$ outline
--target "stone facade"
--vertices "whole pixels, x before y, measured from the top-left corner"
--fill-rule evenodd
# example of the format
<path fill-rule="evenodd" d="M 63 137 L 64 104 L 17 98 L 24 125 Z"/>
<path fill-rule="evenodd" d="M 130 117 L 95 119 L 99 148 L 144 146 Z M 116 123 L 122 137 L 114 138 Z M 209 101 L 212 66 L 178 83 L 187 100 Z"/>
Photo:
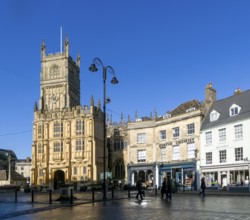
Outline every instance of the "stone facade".
<path fill-rule="evenodd" d="M 39 105 L 35 104 L 34 109 L 33 132 L 32 155 L 31 185 L 46 185 L 50 188 L 58 189 L 65 183 L 77 183 L 87 181 L 98 181 L 103 168 L 102 152 L 103 146 L 103 115 L 99 106 L 95 108 L 93 99 L 91 98 L 89 107 L 80 105 L 80 56 L 78 54 L 75 62 L 68 54 L 69 47 L 68 38 L 64 42 L 64 51 L 60 53 L 46 55 L 44 42 L 42 42 L 41 51 L 40 97 L 39 101 Z"/>
<path fill-rule="evenodd" d="M 115 186 L 118 186 L 127 183 L 127 171 L 126 167 L 127 161 L 127 125 L 128 124 L 123 121 L 123 116 L 121 116 L 121 120 L 120 123 L 111 123 L 113 122 L 108 120 L 107 127 L 107 143 L 109 152 L 108 161 L 108 167 L 110 173 L 111 171 L 112 175 L 112 179 L 114 183 Z"/>
<path fill-rule="evenodd" d="M 135 184 L 138 178 L 141 178 L 146 185 L 153 187 L 160 186 L 164 177 L 172 178 L 179 186 L 191 187 L 196 188 L 198 184 L 198 180 L 200 163 L 200 158 L 199 154 L 200 150 L 200 128 L 203 119 L 216 97 L 216 93 L 210 82 L 205 89 L 205 99 L 203 103 L 196 100 L 193 100 L 183 103 L 173 110 L 168 112 L 163 116 L 158 117 L 156 112 L 154 116 L 137 119 L 133 122 L 128 123 L 127 128 L 128 150 L 128 182 L 133 185 Z"/>

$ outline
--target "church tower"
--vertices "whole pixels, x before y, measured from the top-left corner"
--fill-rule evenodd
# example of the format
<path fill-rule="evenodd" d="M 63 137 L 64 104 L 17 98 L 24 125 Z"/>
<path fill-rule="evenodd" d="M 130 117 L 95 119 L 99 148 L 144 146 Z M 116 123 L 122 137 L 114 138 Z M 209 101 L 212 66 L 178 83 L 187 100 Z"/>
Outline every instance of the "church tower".
<path fill-rule="evenodd" d="M 64 42 L 64 51 L 58 53 L 46 55 L 44 40 L 42 41 L 41 48 L 40 94 L 38 106 L 35 102 L 34 109 L 32 145 L 32 159 L 31 184 L 35 186 L 41 185 L 49 187 L 51 189 L 58 189 L 64 184 L 77 184 L 88 181 L 96 181 L 100 180 L 100 173 L 103 172 L 103 161 L 101 157 L 101 152 L 103 152 L 103 114 L 99 107 L 95 107 L 93 98 L 91 97 L 89 106 L 80 106 L 80 57 L 78 53 L 75 62 L 69 55 L 69 44 L 67 36 Z"/>
<path fill-rule="evenodd" d="M 41 45 L 41 63 L 40 86 L 40 91 L 39 110 L 50 110 L 58 108 L 59 109 L 69 108 L 80 105 L 80 57 L 78 53 L 75 63 L 68 53 L 69 49 L 69 43 L 67 37 L 64 42 L 64 50 L 62 53 L 50 54 L 46 57 L 44 40 Z"/>

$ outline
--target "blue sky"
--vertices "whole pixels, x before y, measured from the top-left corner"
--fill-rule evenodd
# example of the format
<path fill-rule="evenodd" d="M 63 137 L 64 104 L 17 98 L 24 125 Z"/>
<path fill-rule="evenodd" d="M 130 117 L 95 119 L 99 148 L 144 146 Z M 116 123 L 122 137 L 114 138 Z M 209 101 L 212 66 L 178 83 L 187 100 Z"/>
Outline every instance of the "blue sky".
<path fill-rule="evenodd" d="M 129 114 L 133 120 L 136 110 L 139 117 L 149 116 L 155 109 L 160 116 L 184 102 L 195 99 L 202 101 L 204 97 L 204 86 L 211 81 L 217 92 L 217 99 L 221 99 L 231 95 L 236 88 L 240 87 L 243 91 L 250 88 L 250 1 L 246 0 L 237 1 L 233 0 L 127 0 L 85 0 L 57 1 L 45 0 L 41 1 L 25 0 L 0 0 L 0 77 L 0 99 L 1 103 L 0 114 L 0 148 L 11 149 L 15 151 L 18 158 L 24 158 L 31 155 L 33 108 L 34 102 L 39 100 L 40 47 L 42 39 L 46 42 L 46 54 L 60 52 L 60 28 L 62 24 L 63 36 L 68 35 L 70 55 L 75 59 L 79 51 L 81 58 L 81 105 L 88 105 L 92 94 L 96 103 L 103 98 L 103 88 L 101 72 L 89 73 L 88 68 L 94 57 L 99 57 L 106 66 L 111 65 L 114 69 L 120 84 L 114 86 L 107 82 L 107 96 L 111 97 L 111 102 L 107 107 L 107 113 L 112 115 L 113 120 L 119 120 L 121 111 L 125 119 Z M 107 81 L 111 80 L 111 75 L 107 76 Z"/>

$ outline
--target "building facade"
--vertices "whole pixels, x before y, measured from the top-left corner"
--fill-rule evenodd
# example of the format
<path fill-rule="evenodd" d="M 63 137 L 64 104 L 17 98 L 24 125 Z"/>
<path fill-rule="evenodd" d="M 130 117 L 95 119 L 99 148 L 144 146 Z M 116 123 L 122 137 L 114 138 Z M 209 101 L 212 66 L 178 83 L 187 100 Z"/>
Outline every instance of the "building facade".
<path fill-rule="evenodd" d="M 192 189 L 196 189 L 199 183 L 200 163 L 200 159 L 199 155 L 200 151 L 200 128 L 203 119 L 211 105 L 216 99 L 216 91 L 212 88 L 212 84 L 208 84 L 205 88 L 205 98 L 203 103 L 196 100 L 193 100 L 183 103 L 173 110 L 168 112 L 164 116 L 158 117 L 155 113 L 154 117 L 145 117 L 129 123 L 127 127 L 128 143 L 128 182 L 134 185 L 139 177 L 147 185 L 153 187 L 159 187 L 164 177 L 171 178 L 175 181 L 176 185 Z"/>
<path fill-rule="evenodd" d="M 62 185 L 66 183 L 76 183 L 88 181 L 98 181 L 103 168 L 103 161 L 101 157 L 101 153 L 103 148 L 103 114 L 100 109 L 100 106 L 94 106 L 93 98 L 90 99 L 90 106 L 81 107 L 80 102 L 80 57 L 78 53 L 75 62 L 69 55 L 69 43 L 67 37 L 64 42 L 64 51 L 60 53 L 46 55 L 44 42 L 42 42 L 41 49 L 40 95 L 39 104 L 34 104 L 33 136 L 32 149 L 32 159 L 31 184 L 36 185 L 46 185 L 50 188 L 57 189 Z"/>
<path fill-rule="evenodd" d="M 241 92 L 238 88 L 233 96 L 214 102 L 202 124 L 201 131 L 201 174 L 206 177 L 207 186 L 220 185 L 223 187 L 230 185 L 244 185 L 248 186 L 249 180 L 250 164 L 250 138 L 249 134 L 250 128 L 250 91 Z"/>
<path fill-rule="evenodd" d="M 109 171 L 112 175 L 112 179 L 115 186 L 121 186 L 125 183 L 127 183 L 127 171 L 126 167 L 127 161 L 127 123 L 123 121 L 123 116 L 121 116 L 121 120 L 119 123 L 115 123 L 117 122 L 112 123 L 112 120 L 108 120 L 107 123 L 107 136 L 108 158 L 108 169 Z"/>
<path fill-rule="evenodd" d="M 16 161 L 15 168 L 16 172 L 22 175 L 26 180 L 27 184 L 30 184 L 31 167 L 31 158 L 27 157 L 26 159 L 17 159 Z"/>

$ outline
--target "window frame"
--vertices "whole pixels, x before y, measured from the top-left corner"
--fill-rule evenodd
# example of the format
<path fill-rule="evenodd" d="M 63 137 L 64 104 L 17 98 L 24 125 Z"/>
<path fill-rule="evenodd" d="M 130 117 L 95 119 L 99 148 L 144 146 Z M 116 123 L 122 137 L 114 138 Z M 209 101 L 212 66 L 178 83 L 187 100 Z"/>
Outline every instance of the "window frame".
<path fill-rule="evenodd" d="M 206 164 L 208 165 L 212 164 L 212 158 L 213 160 L 212 156 L 212 152 L 206 152 Z"/>
<path fill-rule="evenodd" d="M 195 147 L 195 143 L 194 142 L 192 143 L 188 143 L 187 146 L 187 158 L 190 159 L 196 158 L 195 157 L 195 152 L 196 148 Z"/>
<path fill-rule="evenodd" d="M 205 132 L 205 137 L 206 145 L 212 144 L 212 131 L 207 131 L 209 132 Z"/>
<path fill-rule="evenodd" d="M 243 147 L 238 147 L 236 148 L 235 149 L 235 161 L 243 161 Z"/>
<path fill-rule="evenodd" d="M 225 150 L 220 150 L 219 153 L 219 159 L 220 163 L 227 163 L 227 151 Z"/>
<path fill-rule="evenodd" d="M 146 161 L 146 150 L 144 149 L 141 149 L 137 150 L 137 162 L 140 163 L 145 163 Z"/>
<path fill-rule="evenodd" d="M 194 134 L 195 132 L 195 124 L 193 123 L 189 124 L 187 124 L 187 134 L 190 135 Z"/>
<path fill-rule="evenodd" d="M 83 151 L 84 149 L 84 140 L 82 139 L 76 139 L 75 142 L 75 150 L 78 151 Z"/>
<path fill-rule="evenodd" d="M 243 138 L 243 125 L 241 124 L 236 125 L 234 126 L 235 140 L 238 140 Z"/>
<path fill-rule="evenodd" d="M 173 129 L 172 127 L 173 138 L 179 138 L 180 135 L 180 131 L 179 127 L 174 127 Z"/>
<path fill-rule="evenodd" d="M 166 130 L 160 130 L 159 133 L 159 141 L 165 141 L 166 139 Z"/>
<path fill-rule="evenodd" d="M 53 129 L 54 133 L 53 137 L 63 137 L 63 122 L 61 122 L 55 121 L 53 127 L 54 125 Z"/>
<path fill-rule="evenodd" d="M 219 134 L 219 142 L 225 142 L 226 140 L 226 128 L 222 128 L 218 130 Z"/>
<path fill-rule="evenodd" d="M 138 133 L 137 136 L 137 143 L 139 144 L 143 143 L 146 143 L 146 133 Z"/>
<path fill-rule="evenodd" d="M 75 126 L 76 132 L 76 136 L 83 135 L 84 135 L 84 121 L 81 119 L 76 119 L 76 128 Z"/>
<path fill-rule="evenodd" d="M 173 148 L 173 160 L 180 160 L 180 146 L 178 145 L 174 145 Z"/>
<path fill-rule="evenodd" d="M 62 143 L 58 141 L 55 141 L 53 144 L 53 152 L 56 153 L 63 152 L 63 150 Z"/>

